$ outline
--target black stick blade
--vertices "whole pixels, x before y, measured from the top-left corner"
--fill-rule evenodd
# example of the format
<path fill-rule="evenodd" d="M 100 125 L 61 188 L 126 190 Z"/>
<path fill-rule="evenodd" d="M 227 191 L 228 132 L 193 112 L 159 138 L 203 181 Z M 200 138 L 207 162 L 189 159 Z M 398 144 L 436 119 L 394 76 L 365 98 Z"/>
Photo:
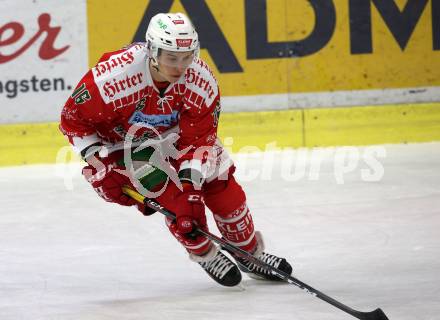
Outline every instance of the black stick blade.
<path fill-rule="evenodd" d="M 360 313 L 357 317 L 358 319 L 365 320 L 389 320 L 388 318 L 383 311 L 379 308 L 375 310 L 370 312 L 360 312 Z"/>
<path fill-rule="evenodd" d="M 372 312 L 376 313 L 375 314 L 375 319 L 380 320 L 389 320 L 388 318 L 383 311 L 379 308 Z"/>

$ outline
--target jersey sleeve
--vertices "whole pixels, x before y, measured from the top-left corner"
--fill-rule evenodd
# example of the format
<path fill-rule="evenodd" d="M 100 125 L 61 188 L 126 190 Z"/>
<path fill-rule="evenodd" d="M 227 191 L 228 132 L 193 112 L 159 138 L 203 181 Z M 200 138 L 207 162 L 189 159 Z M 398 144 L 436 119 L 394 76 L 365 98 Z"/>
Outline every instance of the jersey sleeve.
<path fill-rule="evenodd" d="M 99 125 L 105 119 L 106 115 L 104 104 L 94 80 L 91 69 L 82 79 L 69 97 L 64 106 L 61 114 L 60 127 L 61 132 L 67 137 L 75 152 L 84 156 L 83 152 L 90 146 L 101 142 L 96 129 Z"/>
<path fill-rule="evenodd" d="M 179 122 L 180 132 L 180 136 L 177 147 L 180 150 L 190 150 L 179 159 L 179 176 L 181 180 L 200 185 L 203 179 L 204 173 L 209 170 L 207 161 L 208 157 L 213 157 L 216 151 L 214 147 L 217 137 L 217 129 L 221 109 L 220 100 L 220 92 L 216 81 L 213 77 L 210 86 L 211 90 L 206 91 L 202 97 L 195 93 L 185 96 L 184 110 L 181 114 Z"/>

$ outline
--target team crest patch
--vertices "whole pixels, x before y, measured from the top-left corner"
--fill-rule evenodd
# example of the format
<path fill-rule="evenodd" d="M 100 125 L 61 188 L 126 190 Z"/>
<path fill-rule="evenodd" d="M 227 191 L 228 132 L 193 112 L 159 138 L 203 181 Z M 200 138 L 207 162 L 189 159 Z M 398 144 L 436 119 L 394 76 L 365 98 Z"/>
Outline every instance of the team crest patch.
<path fill-rule="evenodd" d="M 84 104 L 87 101 L 91 100 L 91 96 L 89 92 L 86 87 L 85 83 L 84 83 L 79 87 L 72 93 L 71 98 L 74 99 L 76 105 L 80 104 Z"/>

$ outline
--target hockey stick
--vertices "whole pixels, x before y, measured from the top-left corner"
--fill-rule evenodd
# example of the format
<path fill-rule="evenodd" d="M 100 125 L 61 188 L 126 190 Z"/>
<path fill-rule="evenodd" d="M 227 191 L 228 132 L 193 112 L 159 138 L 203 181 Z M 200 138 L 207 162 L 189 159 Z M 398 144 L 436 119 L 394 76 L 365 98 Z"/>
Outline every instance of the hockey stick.
<path fill-rule="evenodd" d="M 363 312 L 355 310 L 343 304 L 286 273 L 274 267 L 267 263 L 260 260 L 249 253 L 229 243 L 223 239 L 211 233 L 198 228 L 194 232 L 205 236 L 222 247 L 266 270 L 269 270 L 276 275 L 285 281 L 298 287 L 311 295 L 316 297 L 353 316 L 362 320 L 389 320 L 383 311 L 379 308 L 370 312 Z M 176 216 L 158 203 L 145 197 L 136 191 L 128 187 L 123 187 L 124 193 L 141 203 L 143 203 L 150 208 L 174 220 Z"/>

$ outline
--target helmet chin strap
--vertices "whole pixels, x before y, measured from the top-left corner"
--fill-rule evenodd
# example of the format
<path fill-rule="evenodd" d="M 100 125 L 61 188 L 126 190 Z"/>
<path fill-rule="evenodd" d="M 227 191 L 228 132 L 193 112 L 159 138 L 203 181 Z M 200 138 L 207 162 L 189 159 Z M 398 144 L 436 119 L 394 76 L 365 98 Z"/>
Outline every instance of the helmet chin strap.
<path fill-rule="evenodd" d="M 157 59 L 153 57 L 150 57 L 148 61 L 149 65 L 153 68 L 158 72 L 159 72 L 159 65 Z"/>
<path fill-rule="evenodd" d="M 150 58 L 151 67 L 155 70 L 153 71 L 155 71 L 165 79 L 165 81 L 168 81 L 164 75 L 161 71 L 159 67 L 159 64 L 156 59 L 152 58 Z"/>

